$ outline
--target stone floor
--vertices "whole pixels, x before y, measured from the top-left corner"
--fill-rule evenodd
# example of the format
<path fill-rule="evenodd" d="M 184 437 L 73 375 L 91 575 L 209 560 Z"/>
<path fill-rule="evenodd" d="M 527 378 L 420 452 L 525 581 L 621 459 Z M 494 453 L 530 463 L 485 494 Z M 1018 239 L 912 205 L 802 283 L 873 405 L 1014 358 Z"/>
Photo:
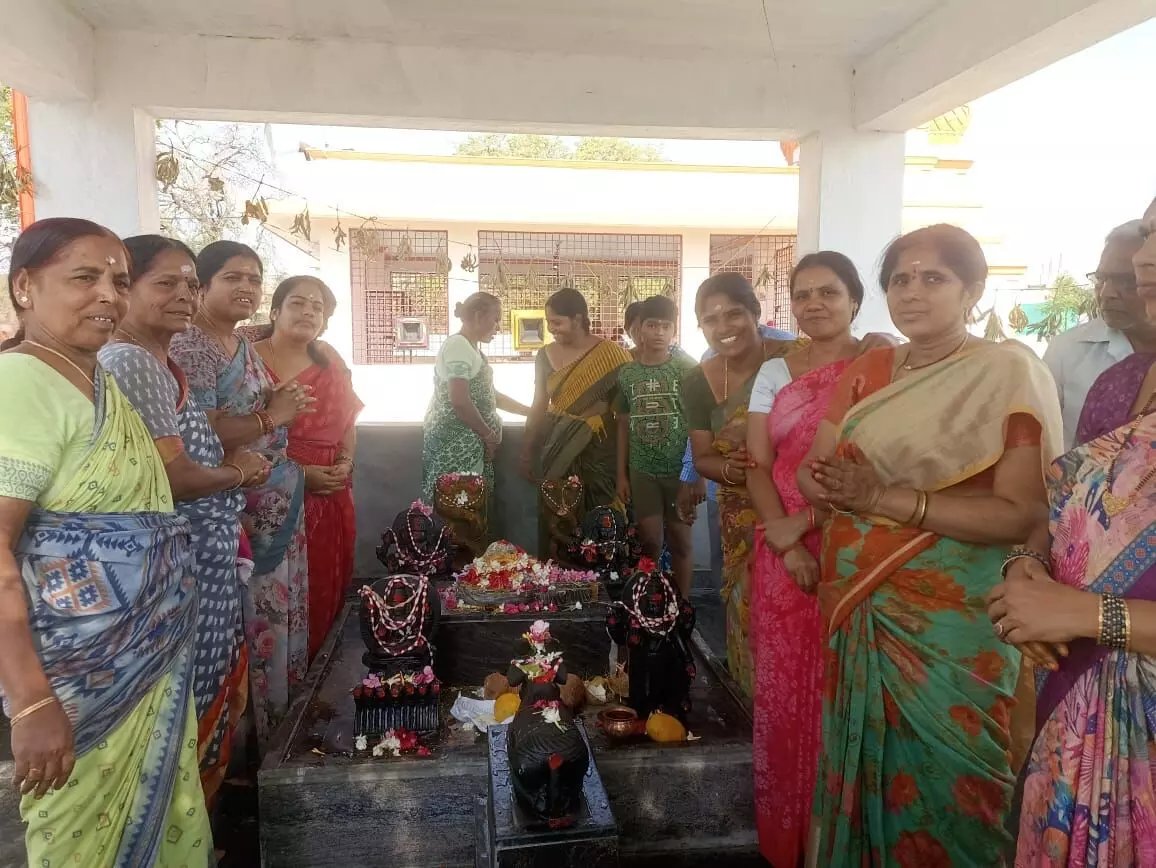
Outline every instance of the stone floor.
<path fill-rule="evenodd" d="M 224 818 L 216 830 L 217 846 L 226 852 L 219 868 L 256 868 L 260 863 L 257 827 L 257 790 L 255 786 L 227 785 L 222 790 L 219 816 Z M 13 773 L 7 720 L 0 716 L 0 868 L 21 868 L 26 865 L 23 831 L 17 812 L 18 802 L 15 792 L 7 784 Z M 698 630 L 717 656 L 725 659 L 725 618 L 717 590 L 697 583 L 693 599 L 697 610 Z"/>

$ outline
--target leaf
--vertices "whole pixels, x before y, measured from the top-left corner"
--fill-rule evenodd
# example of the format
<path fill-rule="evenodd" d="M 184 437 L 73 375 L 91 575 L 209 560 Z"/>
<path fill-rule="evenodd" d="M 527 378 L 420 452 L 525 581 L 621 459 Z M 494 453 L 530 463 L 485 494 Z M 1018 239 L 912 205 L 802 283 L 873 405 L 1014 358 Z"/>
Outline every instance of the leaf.
<path fill-rule="evenodd" d="M 478 262 L 477 258 L 473 253 L 471 245 L 470 251 L 461 261 L 460 266 L 462 270 L 468 273 L 472 273 L 475 272 L 478 266 Z"/>
<path fill-rule="evenodd" d="M 1001 321 L 993 305 L 987 316 L 984 334 L 984 339 L 993 342 L 1002 342 L 1008 338 L 1003 328 Z"/>
<path fill-rule="evenodd" d="M 302 237 L 307 241 L 311 241 L 311 221 L 307 204 L 303 211 L 296 215 L 290 229 L 290 234 L 297 237 Z"/>
<path fill-rule="evenodd" d="M 267 222 L 269 212 L 267 203 L 264 197 L 259 197 L 254 200 L 246 200 L 244 204 L 244 209 L 241 221 L 243 225 L 248 225 L 251 220 L 255 220 L 262 225 Z"/>
<path fill-rule="evenodd" d="M 1026 313 L 1017 301 L 1009 313 L 1008 322 L 1012 329 L 1021 333 L 1029 326 L 1029 320 Z"/>
<path fill-rule="evenodd" d="M 335 251 L 341 252 L 346 245 L 347 236 L 339 220 L 333 230 L 334 242 Z"/>
<path fill-rule="evenodd" d="M 208 185 L 210 190 L 217 193 L 221 193 L 224 192 L 225 184 L 223 180 L 213 176 L 208 177 Z"/>
<path fill-rule="evenodd" d="M 435 257 L 435 263 L 438 273 L 444 276 L 448 276 L 452 269 L 452 263 L 449 257 L 448 252 L 445 247 L 439 247 Z"/>

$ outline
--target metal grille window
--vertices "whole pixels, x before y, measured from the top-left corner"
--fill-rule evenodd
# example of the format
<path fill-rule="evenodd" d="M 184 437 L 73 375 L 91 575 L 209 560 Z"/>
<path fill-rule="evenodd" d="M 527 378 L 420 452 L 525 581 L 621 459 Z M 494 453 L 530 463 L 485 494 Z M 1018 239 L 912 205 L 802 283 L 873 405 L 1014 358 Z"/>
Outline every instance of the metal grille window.
<path fill-rule="evenodd" d="M 629 303 L 662 293 L 679 302 L 681 286 L 681 235 L 665 235 L 480 231 L 479 236 L 479 287 L 500 297 L 503 305 L 502 329 L 485 350 L 490 360 L 520 360 L 532 355 L 514 350 L 510 331 L 511 313 L 517 310 L 542 310 L 549 295 L 567 285 L 579 290 L 587 300 L 593 334 L 613 340 L 621 336 L 623 313 Z"/>
<path fill-rule="evenodd" d="M 350 232 L 350 249 L 354 363 L 359 364 L 432 363 L 449 334 L 448 267 L 448 233 L 444 231 L 359 229 Z M 422 320 L 428 337 L 428 348 L 404 348 L 398 346 L 398 324 L 404 317 Z"/>
<path fill-rule="evenodd" d="M 710 275 L 722 272 L 739 272 L 752 282 L 762 307 L 762 321 L 781 329 L 796 331 L 797 325 L 791 313 L 789 278 L 795 259 L 797 239 L 795 235 L 710 235 Z"/>

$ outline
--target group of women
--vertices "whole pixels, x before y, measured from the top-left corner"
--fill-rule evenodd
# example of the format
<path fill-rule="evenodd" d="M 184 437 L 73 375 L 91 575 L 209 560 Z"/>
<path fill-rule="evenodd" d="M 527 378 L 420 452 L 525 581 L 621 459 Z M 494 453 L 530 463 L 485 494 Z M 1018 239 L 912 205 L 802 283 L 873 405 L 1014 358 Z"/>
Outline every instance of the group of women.
<path fill-rule="evenodd" d="M 0 631 L 0 673 L 31 864 L 194 866 L 213 863 L 210 813 L 233 751 L 252 732 L 262 751 L 336 616 L 352 571 L 353 518 L 350 486 L 357 400 L 341 358 L 317 340 L 336 304 L 327 286 L 312 277 L 289 278 L 276 289 L 269 325 L 255 334 L 237 330 L 262 304 L 263 269 L 257 253 L 240 243 L 216 242 L 196 256 L 181 242 L 155 235 L 122 239 L 83 219 L 49 219 L 32 225 L 15 241 L 8 286 L 22 326 L 0 357 Z"/>
<path fill-rule="evenodd" d="M 741 685 L 751 684 L 757 812 L 761 851 L 773 866 L 1060 866 L 1156 864 L 1156 785 L 1150 746 L 1156 738 L 1156 447 L 1156 358 L 1138 354 L 1104 373 L 1087 397 L 1077 447 L 1063 454 L 1057 387 L 1037 356 L 1018 342 L 991 343 L 968 334 L 969 315 L 983 292 L 988 269 L 978 242 L 958 227 L 934 226 L 898 238 L 883 255 L 880 279 L 893 322 L 908 342 L 867 346 L 850 335 L 865 290 L 850 260 L 830 251 L 803 257 L 791 276 L 792 310 L 806 339 L 791 347 L 759 339 L 754 307 L 744 285 L 712 277 L 698 292 L 698 317 L 719 360 L 704 364 L 686 392 L 711 403 L 711 431 L 692 431 L 699 472 L 724 484 L 720 507 L 728 543 L 730 664 Z M 1135 260 L 1139 289 L 1156 321 L 1156 209 L 1146 217 L 1147 242 Z"/>

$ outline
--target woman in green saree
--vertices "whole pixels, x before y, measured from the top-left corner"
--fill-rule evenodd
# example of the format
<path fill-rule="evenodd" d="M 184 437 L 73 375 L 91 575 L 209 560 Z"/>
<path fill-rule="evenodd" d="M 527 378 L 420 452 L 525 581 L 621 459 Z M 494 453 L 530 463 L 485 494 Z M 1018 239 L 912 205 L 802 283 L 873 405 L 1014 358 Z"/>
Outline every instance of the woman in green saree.
<path fill-rule="evenodd" d="M 528 421 L 522 461 L 525 472 L 540 484 L 540 529 L 539 544 L 542 556 L 556 559 L 567 542 L 565 530 L 596 506 L 617 505 L 617 458 L 613 408 L 616 395 L 619 369 L 632 358 L 619 344 L 591 335 L 586 299 L 574 288 L 564 288 L 551 295 L 546 304 L 547 326 L 555 341 L 538 351 L 536 359 L 535 396 Z"/>
<path fill-rule="evenodd" d="M 1044 470 L 1061 450 L 1062 430 L 1055 385 L 1037 356 L 1018 342 L 990 343 L 967 334 L 967 314 L 982 295 L 988 269 L 981 248 L 970 235 L 954 226 L 935 226 L 901 237 L 884 254 L 881 282 L 893 320 L 911 343 L 864 353 L 840 377 L 809 457 L 798 470 L 800 489 L 826 520 L 820 560 L 819 602 L 828 641 L 819 769 L 809 864 L 835 867 L 884 866 L 1003 866 L 1010 839 L 1004 827 L 1015 779 L 1011 761 L 1014 698 L 1020 670 L 1020 652 L 1001 642 L 986 619 L 985 596 L 999 580 L 1001 566 L 1013 544 L 1022 543 L 1046 509 Z M 1048 649 L 1032 646 L 1027 652 L 1044 663 L 1052 662 Z"/>
<path fill-rule="evenodd" d="M 129 273 L 126 249 L 111 232 L 90 222 L 60 218 L 33 224 L 14 245 L 9 288 L 23 324 L 18 346 L 0 356 L 0 683 L 8 715 L 30 865 L 102 868 L 205 866 L 212 861 L 212 840 L 199 773 L 191 665 L 196 606 L 187 520 L 175 512 L 164 464 L 142 419 L 97 362 L 97 353 L 126 313 Z"/>
<path fill-rule="evenodd" d="M 795 342 L 761 338 L 759 331 L 761 306 L 749 281 L 738 273 L 725 272 L 707 279 L 698 290 L 695 310 L 708 345 L 717 354 L 686 374 L 682 382 L 683 400 L 697 473 L 719 484 L 718 498 L 723 552 L 722 587 L 727 625 L 727 656 L 729 672 L 747 696 L 752 696 L 752 661 L 748 635 L 750 607 L 749 562 L 752 554 L 757 516 L 745 485 L 747 470 L 753 467 L 746 450 L 748 406 L 756 377 L 765 360 L 782 356 L 795 346 Z"/>

